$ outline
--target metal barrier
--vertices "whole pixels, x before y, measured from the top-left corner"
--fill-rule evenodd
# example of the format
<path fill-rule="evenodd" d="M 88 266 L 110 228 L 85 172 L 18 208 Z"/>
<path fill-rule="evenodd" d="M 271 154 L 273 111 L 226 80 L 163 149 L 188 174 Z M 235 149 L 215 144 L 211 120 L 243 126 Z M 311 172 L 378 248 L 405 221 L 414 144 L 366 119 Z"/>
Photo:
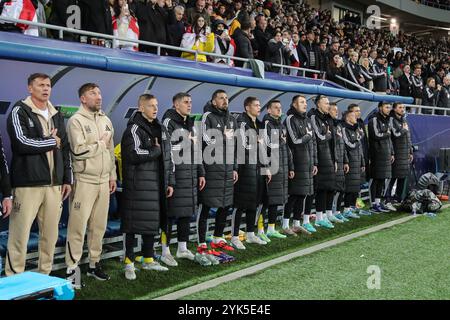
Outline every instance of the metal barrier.
<path fill-rule="evenodd" d="M 23 24 L 47 29 L 59 31 L 59 39 L 63 40 L 64 36 L 64 32 L 69 33 L 98 38 L 139 44 L 152 47 L 156 47 L 157 55 L 161 55 L 161 49 L 165 49 L 189 53 L 194 54 L 194 60 L 198 62 L 198 55 L 203 55 L 214 58 L 221 58 L 226 60 L 229 65 L 231 60 L 244 62 L 248 63 L 251 59 L 213 53 L 189 49 L 158 43 L 132 39 L 118 37 L 111 35 L 104 34 L 81 30 L 65 27 L 42 23 L 19 19 L 9 18 L 0 16 L 0 21 Z M 302 71 L 304 76 L 305 72 L 318 74 L 322 74 L 321 71 L 278 64 L 272 64 L 272 66 L 281 68 L 280 73 L 282 73 L 284 69 Z"/>

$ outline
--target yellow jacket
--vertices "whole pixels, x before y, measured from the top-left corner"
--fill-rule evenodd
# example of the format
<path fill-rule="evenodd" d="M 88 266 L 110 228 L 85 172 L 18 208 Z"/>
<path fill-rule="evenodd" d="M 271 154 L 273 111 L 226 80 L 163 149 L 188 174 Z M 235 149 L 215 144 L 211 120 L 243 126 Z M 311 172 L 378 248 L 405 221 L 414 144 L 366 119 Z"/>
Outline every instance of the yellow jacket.
<path fill-rule="evenodd" d="M 230 26 L 229 31 L 228 31 L 230 36 L 232 36 L 236 29 L 241 28 L 241 25 L 237 18 L 235 18 L 232 22 Z"/>
<path fill-rule="evenodd" d="M 198 41 L 198 47 L 195 40 L 195 33 L 185 33 L 182 40 L 181 47 L 194 50 L 198 50 L 202 52 L 214 52 L 214 44 L 215 42 L 214 33 L 210 33 L 207 37 L 202 35 Z M 183 58 L 191 60 L 195 60 L 195 54 L 187 52 L 183 52 L 181 56 Z M 207 62 L 207 59 L 205 55 L 199 54 L 197 61 L 203 62 Z"/>

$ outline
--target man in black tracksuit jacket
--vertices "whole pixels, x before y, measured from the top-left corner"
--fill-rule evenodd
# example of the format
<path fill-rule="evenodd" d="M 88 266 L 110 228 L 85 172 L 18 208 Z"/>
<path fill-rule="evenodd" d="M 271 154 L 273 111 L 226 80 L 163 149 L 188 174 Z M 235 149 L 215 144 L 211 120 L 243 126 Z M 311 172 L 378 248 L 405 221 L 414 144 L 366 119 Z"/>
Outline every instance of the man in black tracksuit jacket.
<path fill-rule="evenodd" d="M 383 189 L 385 184 L 385 180 L 392 178 L 392 164 L 394 161 L 394 150 L 392 146 L 391 135 L 391 130 L 389 122 L 389 116 L 391 109 L 390 103 L 379 102 L 378 111 L 369 117 L 368 129 L 369 133 L 369 144 L 370 166 L 372 182 L 370 190 L 371 191 L 372 211 L 377 213 L 391 211 L 381 201 L 383 194 Z"/>
<path fill-rule="evenodd" d="M 128 280 L 132 280 L 136 277 L 134 273 L 134 246 L 135 234 L 142 235 L 143 269 L 164 271 L 168 269 L 161 266 L 154 259 L 154 237 L 159 233 L 160 228 L 165 231 L 167 206 L 167 199 L 173 195 L 173 188 L 175 184 L 174 166 L 172 161 L 171 152 L 170 136 L 166 129 L 157 119 L 157 100 L 155 96 L 148 94 L 144 94 L 139 97 L 139 109 L 130 119 L 121 141 L 121 150 L 123 174 L 123 198 L 121 231 L 126 234 L 126 245 L 125 274 Z M 134 274 L 129 279 L 127 272 Z"/>
<path fill-rule="evenodd" d="M 0 136 L 0 190 L 2 202 L 1 204 L 2 208 L 0 214 L 6 215 L 6 216 L 10 214 L 12 207 L 11 187 L 8 166 L 5 155 L 1 135 Z"/>
<path fill-rule="evenodd" d="M 366 128 L 364 122 L 361 117 L 361 111 L 360 107 L 356 104 L 350 104 L 346 110 L 350 112 L 354 112 L 357 119 L 356 127 L 357 125 L 358 136 L 360 139 L 361 146 L 364 158 L 365 170 L 361 172 L 361 183 L 363 184 L 368 181 L 369 181 L 370 177 L 368 170 L 369 166 L 369 148 L 368 137 L 366 132 Z"/>
<path fill-rule="evenodd" d="M 406 179 L 409 175 L 410 171 L 410 164 L 413 159 L 413 152 L 411 140 L 411 135 L 408 124 L 405 118 L 405 108 L 403 104 L 397 103 L 393 103 L 393 109 L 390 114 L 390 123 L 392 143 L 395 155 L 395 160 L 392 166 L 392 177 L 387 192 L 387 196 L 388 200 L 392 199 L 400 203 L 404 198 L 403 196 L 406 186 Z M 396 181 L 397 183 L 395 196 L 391 197 L 392 189 Z"/>
<path fill-rule="evenodd" d="M 233 204 L 234 185 L 238 179 L 238 165 L 236 159 L 235 147 L 236 147 L 234 132 L 237 128 L 237 124 L 236 120 L 230 113 L 228 109 L 228 98 L 225 91 L 219 89 L 214 92 L 211 100 L 205 106 L 203 111 L 202 122 L 203 154 L 205 172 L 206 186 L 200 193 L 200 203 L 202 203 L 202 209 L 198 219 L 198 240 L 199 246 L 197 249 L 198 253 L 205 254 L 208 249 L 206 242 L 207 220 L 211 208 L 217 208 L 215 222 L 214 238 L 210 247 L 232 251 L 234 249 L 227 244 L 226 240 L 222 238 L 229 209 Z"/>
<path fill-rule="evenodd" d="M 175 175 L 176 185 L 174 188 L 174 195 L 168 199 L 168 229 L 164 231 L 167 238 L 163 241 L 163 251 L 161 260 L 166 264 L 175 266 L 177 265 L 170 253 L 169 247 L 173 220 L 176 220 L 177 226 L 177 235 L 178 249 L 176 254 L 177 258 L 185 258 L 191 260 L 195 259 L 193 253 L 187 249 L 187 243 L 189 239 L 190 221 L 195 212 L 198 202 L 198 192 L 204 188 L 205 184 L 205 173 L 203 164 L 195 159 L 201 149 L 199 135 L 199 128 L 194 127 L 194 119 L 189 116 L 192 108 L 192 100 L 190 94 L 181 92 L 176 94 L 173 98 L 173 108 L 167 110 L 163 117 L 163 124 L 167 129 L 171 137 L 172 145 L 172 154 L 174 158 L 175 166 Z"/>
<path fill-rule="evenodd" d="M 332 118 L 328 115 L 329 109 L 329 101 L 326 96 L 320 95 L 314 100 L 317 108 L 311 109 L 308 115 L 310 117 L 317 144 L 318 172 L 314 182 L 316 194 L 315 202 L 316 210 L 316 219 L 315 226 L 324 227 L 330 229 L 335 227 L 330 222 L 328 217 L 332 215 L 332 208 L 336 178 L 337 167 L 334 143 L 333 130 L 334 132 Z"/>

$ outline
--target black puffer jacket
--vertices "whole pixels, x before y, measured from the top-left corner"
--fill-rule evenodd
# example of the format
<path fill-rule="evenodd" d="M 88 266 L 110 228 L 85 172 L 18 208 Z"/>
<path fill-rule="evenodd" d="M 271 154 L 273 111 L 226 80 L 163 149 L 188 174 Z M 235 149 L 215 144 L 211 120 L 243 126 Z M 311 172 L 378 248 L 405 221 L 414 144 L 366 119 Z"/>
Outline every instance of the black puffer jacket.
<path fill-rule="evenodd" d="M 285 126 L 281 121 L 281 119 L 275 119 L 267 113 L 263 119 L 264 130 L 262 132 L 268 152 L 269 159 L 278 155 L 275 161 L 278 161 L 278 172 L 274 175 L 272 171 L 272 177 L 271 181 L 267 186 L 267 201 L 268 205 L 284 205 L 288 199 L 288 177 L 289 171 L 294 171 L 294 166 L 292 158 L 292 154 L 287 143 L 287 130 Z M 270 168 L 274 163 L 270 162 L 268 166 Z"/>
<path fill-rule="evenodd" d="M 235 149 L 230 147 L 230 142 L 227 146 L 224 129 L 233 131 L 237 129 L 237 123 L 235 118 L 228 111 L 222 111 L 217 109 L 209 101 L 204 108 L 204 113 L 202 117 L 202 134 L 203 140 L 204 162 L 206 185 L 204 189 L 200 192 L 200 203 L 206 206 L 214 208 L 221 208 L 233 205 L 233 196 L 234 190 L 233 171 L 237 171 L 238 167 L 236 159 Z M 218 159 L 216 159 L 219 163 L 208 164 L 204 156 L 210 155 L 214 157 L 218 155 Z M 221 141 L 216 137 L 208 130 L 219 130 L 216 132 L 221 134 Z M 221 148 L 222 155 L 217 154 Z M 228 157 L 229 161 L 225 161 Z M 214 148 L 213 152 L 210 151 Z"/>
<path fill-rule="evenodd" d="M 360 185 L 361 187 L 360 179 L 362 171 L 361 168 L 365 166 L 364 156 L 363 153 L 360 134 L 357 124 L 353 126 L 349 124 L 344 122 L 343 125 L 342 135 L 345 145 L 346 153 L 348 160 L 349 168 L 349 172 L 345 176 L 345 192 L 350 193 L 356 193 L 360 191 Z"/>
<path fill-rule="evenodd" d="M 335 157 L 333 133 L 333 127 L 332 120 L 329 115 L 321 113 L 318 109 L 311 109 L 308 115 L 310 118 L 317 145 L 318 173 L 315 177 L 315 190 L 323 190 L 334 191 L 336 183 L 335 161 L 336 161 Z"/>
<path fill-rule="evenodd" d="M 185 121 L 182 116 L 174 109 L 168 109 L 163 116 L 163 124 L 171 137 L 172 147 L 172 154 L 175 164 L 175 177 L 176 185 L 174 189 L 174 193 L 172 197 L 168 199 L 168 217 L 180 218 L 181 217 L 190 217 L 194 214 L 196 206 L 198 202 L 198 177 L 204 177 L 205 173 L 202 164 L 195 164 L 194 157 L 195 148 L 189 136 L 193 137 L 199 144 L 198 130 L 195 129 L 193 118 L 187 117 Z M 191 151 L 187 154 L 184 154 L 184 151 Z"/>
<path fill-rule="evenodd" d="M 4 152 L 2 140 L 1 135 L 0 136 L 0 192 L 2 195 L 0 198 L 0 202 L 3 198 L 11 196 L 11 186 L 9 172 L 5 154 Z"/>
<path fill-rule="evenodd" d="M 405 178 L 409 176 L 410 168 L 410 164 L 409 157 L 412 153 L 411 137 L 409 127 L 404 128 L 404 123 L 407 127 L 407 123 L 404 116 L 400 118 L 396 115 L 394 111 L 391 111 L 390 124 L 392 134 L 391 136 L 395 159 L 394 163 L 392 165 L 392 178 Z"/>
<path fill-rule="evenodd" d="M 255 209 L 262 201 L 262 197 L 265 186 L 265 177 L 262 173 L 265 161 L 260 158 L 259 150 L 262 146 L 258 141 L 259 132 L 263 125 L 257 118 L 254 123 L 245 111 L 237 117 L 237 122 L 239 133 L 237 138 L 238 162 L 238 172 L 239 178 L 234 187 L 234 207 L 238 208 Z M 246 157 L 241 159 L 241 154 Z"/>
<path fill-rule="evenodd" d="M 336 177 L 335 186 L 335 190 L 342 192 L 345 190 L 345 183 L 344 164 L 348 164 L 348 159 L 347 154 L 345 148 L 345 143 L 343 139 L 343 122 L 339 120 L 334 120 L 333 133 L 334 137 L 335 151 L 335 157 L 337 165 Z"/>
<path fill-rule="evenodd" d="M 391 139 L 391 132 L 389 122 L 389 117 L 384 117 L 378 111 L 369 117 L 368 130 L 369 128 L 369 149 L 371 178 L 376 179 L 390 179 L 392 173 L 391 156 L 394 155 Z"/>
<path fill-rule="evenodd" d="M 363 183 L 369 180 L 370 179 L 369 168 L 369 148 L 368 137 L 366 132 L 366 128 L 363 120 L 358 118 L 357 123 L 357 131 L 359 135 L 360 141 L 361 146 L 364 158 L 365 164 L 366 169 L 365 172 L 361 173 L 361 183 Z"/>
<path fill-rule="evenodd" d="M 288 144 L 293 156 L 293 160 L 295 176 L 294 179 L 289 179 L 289 195 L 312 195 L 314 192 L 313 167 L 318 165 L 316 143 L 310 119 L 307 117 L 306 113 L 298 113 L 295 108 L 291 107 L 287 113 L 287 117 L 284 123 L 287 129 L 288 137 Z"/>
<path fill-rule="evenodd" d="M 171 157 L 171 150 L 170 137 L 165 127 L 161 125 L 157 119 L 151 123 L 143 117 L 142 112 L 136 112 L 130 119 L 121 141 L 121 150 L 123 174 L 123 199 L 121 232 L 151 235 L 159 234 L 161 212 L 167 207 L 165 192 L 168 186 L 175 186 L 174 166 Z M 159 147 L 155 145 L 155 138 L 158 138 Z"/>

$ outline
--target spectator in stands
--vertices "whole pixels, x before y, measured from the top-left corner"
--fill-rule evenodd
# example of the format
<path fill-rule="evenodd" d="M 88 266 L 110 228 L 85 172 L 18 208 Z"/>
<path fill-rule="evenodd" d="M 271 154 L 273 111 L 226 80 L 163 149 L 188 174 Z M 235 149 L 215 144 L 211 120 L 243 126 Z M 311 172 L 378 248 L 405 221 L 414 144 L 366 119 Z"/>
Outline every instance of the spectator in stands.
<path fill-rule="evenodd" d="M 308 54 L 306 49 L 303 45 L 301 41 L 300 37 L 298 33 L 293 33 L 292 37 L 292 41 L 291 47 L 296 50 L 298 59 L 298 67 L 301 67 L 306 68 L 308 64 Z M 295 51 L 294 54 L 295 56 Z"/>
<path fill-rule="evenodd" d="M 167 29 L 168 33 L 168 44 L 175 47 L 180 47 L 184 33 L 186 32 L 186 27 L 183 21 L 183 17 L 185 10 L 183 6 L 178 5 L 173 9 L 169 11 L 169 16 Z M 175 56 L 179 57 L 182 52 L 174 50 L 169 50 L 168 53 L 171 56 Z"/>
<path fill-rule="evenodd" d="M 327 55 L 327 43 L 324 41 L 322 41 L 319 46 L 318 61 L 319 61 L 318 66 L 319 64 L 319 70 L 324 74 L 326 73 L 329 63 Z"/>
<path fill-rule="evenodd" d="M 424 89 L 422 103 L 423 106 L 436 106 L 437 104 L 437 100 L 439 93 L 441 89 L 441 85 L 437 85 L 437 87 L 436 88 L 436 83 L 434 78 L 431 77 L 427 79 L 426 85 Z M 427 109 L 422 109 L 422 113 L 425 114 L 431 114 L 432 112 L 431 110 Z"/>
<path fill-rule="evenodd" d="M 6 18 L 21 19 L 30 21 L 34 22 L 38 22 L 38 17 L 37 13 L 39 0 L 24 0 L 8 1 L 2 0 L 4 1 L 0 1 L 0 12 L 1 16 Z M 19 32 L 27 35 L 34 36 L 39 36 L 39 31 L 38 27 L 22 24 L 6 23 L 8 22 L 0 21 L 0 31 Z"/>
<path fill-rule="evenodd" d="M 363 76 L 364 77 L 364 81 L 363 86 L 367 89 L 371 91 L 373 90 L 373 85 L 374 87 L 373 80 L 369 67 L 369 60 L 368 58 L 364 58 L 361 60 L 360 68 L 360 72 Z"/>
<path fill-rule="evenodd" d="M 221 20 L 227 23 L 227 17 L 226 12 L 227 8 L 225 4 L 221 3 L 219 3 L 217 8 L 215 9 L 213 14 L 210 16 L 211 20 Z"/>
<path fill-rule="evenodd" d="M 9 233 L 5 266 L 5 272 L 7 276 L 24 272 L 25 268 L 28 241 L 32 225 L 37 217 L 39 227 L 39 256 L 38 271 L 43 274 L 49 274 L 52 270 L 53 260 L 56 243 L 58 239 L 58 225 L 61 215 L 62 203 L 69 195 L 71 191 L 72 179 L 71 165 L 69 157 L 69 143 L 67 138 L 63 115 L 50 103 L 51 87 L 50 77 L 46 74 L 34 73 L 28 79 L 28 89 L 30 96 L 15 103 L 7 119 L 7 129 L 11 142 L 12 156 L 11 181 L 14 197 L 14 206 L 10 214 L 9 227 Z"/>
<path fill-rule="evenodd" d="M 319 70 L 319 50 L 315 42 L 315 35 L 313 31 L 309 31 L 307 34 L 307 39 L 303 44 L 306 49 L 308 56 L 308 64 L 307 68 L 317 70 Z M 311 76 L 310 72 L 307 76 Z"/>
<path fill-rule="evenodd" d="M 443 80 L 443 84 L 440 91 L 439 92 L 437 102 L 437 107 L 444 108 L 449 108 L 450 110 L 450 76 L 446 76 Z M 440 110 L 436 110 L 435 114 L 438 114 L 443 115 L 444 111 Z M 446 113 L 448 114 L 448 110 Z"/>
<path fill-rule="evenodd" d="M 215 53 L 230 56 L 234 56 L 236 49 L 236 45 L 233 39 L 229 36 L 228 31 L 228 27 L 223 20 L 215 20 L 212 27 L 212 30 L 215 35 L 215 39 L 214 50 Z M 224 63 L 229 65 L 234 66 L 233 60 L 229 60 L 222 58 L 217 58 L 217 57 L 213 59 L 215 63 Z"/>
<path fill-rule="evenodd" d="M 127 39 L 138 40 L 139 38 L 139 27 L 134 12 L 130 11 L 127 0 L 114 0 L 113 7 L 113 15 L 112 19 L 113 29 L 114 36 Z M 121 48 L 119 49 L 138 51 L 138 43 L 114 40 L 113 45 L 114 48 Z"/>
<path fill-rule="evenodd" d="M 182 38 L 181 47 L 197 51 L 198 52 L 214 52 L 214 44 L 215 38 L 214 33 L 211 33 L 210 27 L 206 25 L 206 20 L 205 22 L 204 16 L 199 14 L 195 17 L 193 26 L 190 31 L 185 33 Z M 181 57 L 191 60 L 195 60 L 195 54 L 187 52 L 183 52 Z M 197 54 L 197 61 L 206 62 L 207 60 L 206 56 L 202 54 Z"/>
<path fill-rule="evenodd" d="M 347 65 L 347 76 L 350 81 L 358 85 L 363 86 L 365 82 L 365 78 L 361 72 L 360 66 L 357 64 L 358 58 L 358 53 L 352 51 L 350 54 L 350 59 Z M 356 87 L 358 86 L 348 85 L 349 89 L 358 91 L 359 90 L 363 90 Z"/>
<path fill-rule="evenodd" d="M 108 0 L 78 0 L 78 5 L 81 11 L 81 28 L 82 30 L 94 32 L 104 34 L 113 35 L 112 18 Z"/>
<path fill-rule="evenodd" d="M 165 6 L 164 0 L 145 0 L 145 2 L 137 2 L 136 13 L 140 29 L 140 40 L 163 44 L 167 44 L 167 32 L 168 12 Z M 138 50 L 155 54 L 158 48 L 145 45 L 141 45 Z M 161 49 L 161 54 L 165 55 L 166 51 L 165 49 Z"/>
<path fill-rule="evenodd" d="M 330 46 L 327 52 L 327 54 L 328 66 L 332 61 L 333 59 L 336 54 L 339 54 L 339 42 L 337 41 L 333 41 Z"/>
<path fill-rule="evenodd" d="M 387 88 L 387 94 L 392 95 L 399 95 L 400 88 L 400 84 L 398 80 L 395 78 L 393 74 L 391 74 L 388 79 Z"/>
<path fill-rule="evenodd" d="M 294 58 L 292 51 L 288 48 L 288 44 L 287 39 L 283 43 L 282 32 L 276 32 L 273 38 L 269 41 L 266 54 L 267 54 L 266 61 L 276 64 L 286 65 L 290 65 Z M 276 73 L 280 72 L 280 67 L 272 66 L 271 70 Z"/>
<path fill-rule="evenodd" d="M 117 184 L 113 137 L 114 129 L 111 121 L 101 109 L 102 105 L 102 96 L 98 85 L 91 83 L 86 83 L 80 87 L 78 93 L 80 98 L 81 106 L 78 110 L 70 119 L 67 125 L 67 131 L 71 149 L 71 158 L 74 170 L 75 185 L 71 203 L 67 233 L 66 254 L 65 260 L 67 267 L 66 275 L 68 280 L 73 281 L 77 278 L 77 267 L 82 257 L 86 228 L 89 234 L 88 246 L 89 256 L 89 267 L 87 275 L 101 281 L 109 280 L 110 278 L 102 269 L 100 265 L 100 259 L 102 251 L 102 243 L 107 224 L 110 199 L 110 195 L 116 191 Z"/>
<path fill-rule="evenodd" d="M 328 66 L 326 77 L 328 80 L 332 81 L 337 84 L 341 85 L 342 87 L 346 88 L 346 82 L 340 79 L 336 77 L 339 76 L 345 79 L 347 78 L 347 74 L 346 71 L 342 57 L 338 54 L 335 54 L 330 62 Z"/>
<path fill-rule="evenodd" d="M 249 21 L 245 21 L 241 24 L 241 28 L 237 28 L 233 36 L 236 46 L 236 56 L 238 57 L 250 59 L 254 59 L 253 50 L 251 40 L 251 25 Z M 243 66 L 243 62 L 239 61 L 235 61 L 235 65 L 241 67 Z"/>
<path fill-rule="evenodd" d="M 161 266 L 154 258 L 154 237 L 159 234 L 160 228 L 165 230 L 162 219 L 166 219 L 166 212 L 161 212 L 167 208 L 167 198 L 172 197 L 175 180 L 169 135 L 166 128 L 157 120 L 158 102 L 155 96 L 148 94 L 142 94 L 138 101 L 139 109 L 130 119 L 121 141 L 123 168 L 123 198 L 121 228 L 122 232 L 126 233 L 125 240 L 125 277 L 129 280 L 136 279 L 134 263 L 135 259 L 134 247 L 135 239 L 135 234 L 140 234 L 142 238 L 142 270 L 167 271 L 168 268 Z"/>
<path fill-rule="evenodd" d="M 373 79 L 373 90 L 378 93 L 381 94 L 385 94 L 387 91 L 388 82 L 387 77 L 387 72 L 385 67 L 386 61 L 384 55 L 380 54 L 377 57 L 376 61 L 373 63 L 370 74 Z"/>
<path fill-rule="evenodd" d="M 444 68 L 440 68 L 437 72 L 435 76 L 433 77 L 435 77 L 436 85 L 443 85 L 443 80 L 445 76 L 445 72 Z"/>
<path fill-rule="evenodd" d="M 1 204 L 1 208 L 0 215 L 2 214 L 4 218 L 8 217 L 10 215 L 12 208 L 12 199 L 11 185 L 8 166 L 5 155 L 3 145 L 2 138 L 0 134 L 0 192 L 2 201 Z"/>
<path fill-rule="evenodd" d="M 422 103 L 423 91 L 424 89 L 423 80 L 421 76 L 421 69 L 420 65 L 416 65 L 414 69 L 414 73 L 411 77 L 412 83 L 412 96 L 415 100 L 415 104 L 417 105 L 421 105 Z"/>
<path fill-rule="evenodd" d="M 267 32 L 267 20 L 265 16 L 264 15 L 260 15 L 255 18 L 256 22 L 256 27 L 253 33 L 257 47 L 257 54 L 255 58 L 256 58 L 263 61 L 266 59 L 266 53 L 268 44 L 271 38 L 271 34 Z"/>
<path fill-rule="evenodd" d="M 68 25 L 68 20 L 70 15 L 67 11 L 67 8 L 71 5 L 75 4 L 75 0 L 60 0 L 56 1 L 52 1 L 51 6 L 51 13 L 48 20 L 48 23 L 53 25 L 65 27 L 73 27 L 72 25 Z M 64 41 L 76 41 L 79 36 L 75 34 L 64 32 L 63 37 Z M 59 38 L 59 30 L 49 30 L 52 36 L 57 39 Z"/>
<path fill-rule="evenodd" d="M 195 6 L 196 7 L 188 8 L 186 11 L 186 21 L 189 25 L 194 26 L 195 24 L 196 16 L 199 15 L 203 16 L 206 25 L 210 26 L 210 17 L 206 9 L 206 4 L 205 0 L 197 0 Z"/>
<path fill-rule="evenodd" d="M 412 81 L 410 71 L 410 66 L 406 64 L 403 68 L 403 75 L 399 78 L 400 90 L 399 92 L 400 96 L 412 97 Z"/>

